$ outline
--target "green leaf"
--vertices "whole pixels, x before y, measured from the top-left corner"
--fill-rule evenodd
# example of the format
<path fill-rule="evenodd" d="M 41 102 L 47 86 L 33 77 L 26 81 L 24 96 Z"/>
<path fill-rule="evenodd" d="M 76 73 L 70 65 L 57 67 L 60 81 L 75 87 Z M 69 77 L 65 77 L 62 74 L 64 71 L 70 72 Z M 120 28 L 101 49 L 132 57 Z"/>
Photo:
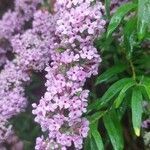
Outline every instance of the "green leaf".
<path fill-rule="evenodd" d="M 137 44 L 136 39 L 137 41 L 137 33 L 136 29 L 137 23 L 137 19 L 135 16 L 133 19 L 133 17 L 128 21 L 127 22 L 125 25 L 124 30 L 123 28 L 124 32 L 123 31 L 124 35 L 124 44 L 127 50 L 128 50 L 128 55 L 130 59 L 131 56 L 131 54 L 133 51 L 134 46 L 138 45 Z"/>
<path fill-rule="evenodd" d="M 138 27 L 137 25 L 138 29 L 138 36 L 139 40 L 142 40 L 144 38 L 147 28 L 150 27 L 150 1 L 148 0 L 138 0 Z"/>
<path fill-rule="evenodd" d="M 108 38 L 119 25 L 124 16 L 132 10 L 136 8 L 137 6 L 137 5 L 131 2 L 130 3 L 122 4 L 124 5 L 120 6 L 111 19 L 111 20 L 108 27 L 107 34 L 107 36 Z"/>
<path fill-rule="evenodd" d="M 97 109 L 100 109 L 101 108 L 111 100 L 123 87 L 127 84 L 133 80 L 130 78 L 124 78 L 116 82 L 112 85 L 110 87 L 105 93 L 102 97 L 103 98 L 99 99 L 99 102 L 96 106 Z"/>
<path fill-rule="evenodd" d="M 106 15 L 109 20 L 110 17 L 110 1 L 112 0 L 105 0 L 105 3 Z"/>
<path fill-rule="evenodd" d="M 148 55 L 144 55 L 142 56 L 138 59 L 136 60 L 135 64 L 137 64 L 139 68 L 141 68 L 146 69 L 144 68 L 149 69 L 150 69 L 150 57 Z"/>
<path fill-rule="evenodd" d="M 117 98 L 115 102 L 115 107 L 118 108 L 122 102 L 125 96 L 125 94 L 127 91 L 128 90 L 137 83 L 133 80 L 130 81 L 130 82 L 126 84 L 120 92 L 118 97 Z"/>
<path fill-rule="evenodd" d="M 109 79 L 113 76 L 124 71 L 126 69 L 126 65 L 122 64 L 118 64 L 114 66 L 109 69 L 105 72 L 100 75 L 97 79 L 96 81 L 96 85 L 97 85 L 108 80 Z"/>
<path fill-rule="evenodd" d="M 97 150 L 98 150 L 98 148 L 96 144 L 95 140 L 93 136 L 91 136 L 90 147 L 91 150 L 94 150 L 92 149 Z"/>
<path fill-rule="evenodd" d="M 121 79 L 113 84 L 113 86 L 112 84 L 109 88 L 102 97 L 102 98 L 97 99 L 95 102 L 89 105 L 87 110 L 87 114 L 92 111 L 94 110 L 98 110 L 100 109 L 108 103 L 106 102 L 108 102 L 120 91 L 121 91 L 122 88 L 127 84 L 132 81 L 132 78 L 125 78 Z"/>
<path fill-rule="evenodd" d="M 103 115 L 104 115 L 105 111 L 99 111 L 90 116 L 87 116 L 87 118 L 90 122 L 90 124 L 92 124 L 99 120 Z"/>
<path fill-rule="evenodd" d="M 114 110 L 112 111 L 111 111 L 104 116 L 103 118 L 104 124 L 109 136 L 114 149 L 115 150 L 123 150 L 124 145 L 123 136 L 122 132 L 121 125 L 117 116 L 117 114 Z"/>
<path fill-rule="evenodd" d="M 91 135 L 89 134 L 85 141 L 84 146 L 84 150 L 91 150 L 91 142 L 92 138 L 91 140 Z"/>
<path fill-rule="evenodd" d="M 129 103 L 128 99 L 131 99 L 131 97 L 129 93 L 128 93 L 125 98 L 128 100 L 124 101 L 123 100 L 123 105 L 122 105 L 116 110 L 118 115 L 119 120 L 121 120 L 126 112 L 128 108 L 129 104 L 127 103 Z"/>
<path fill-rule="evenodd" d="M 148 78 L 144 77 L 143 81 L 143 85 L 147 94 L 149 99 L 150 99 L 150 78 Z"/>
<path fill-rule="evenodd" d="M 97 111 L 97 105 L 99 105 L 100 101 L 100 99 L 97 100 L 89 105 L 88 106 L 87 110 L 87 114 L 91 112 L 92 110 L 96 109 Z"/>
<path fill-rule="evenodd" d="M 98 131 L 98 127 L 96 126 L 98 126 L 98 122 L 91 124 L 90 127 L 90 131 L 92 136 L 93 136 L 95 143 L 97 147 L 97 149 L 90 149 L 93 150 L 104 150 L 103 143 L 102 139 Z"/>
<path fill-rule="evenodd" d="M 100 135 L 100 134 L 97 129 L 98 129 L 98 121 L 95 122 L 91 124 L 90 125 L 90 130 L 87 138 L 86 138 L 84 146 L 84 150 L 104 150 L 102 139 Z"/>
<path fill-rule="evenodd" d="M 132 121 L 134 130 L 136 135 L 139 136 L 140 136 L 140 132 L 142 117 L 143 110 L 142 105 L 142 94 L 139 88 L 134 88 L 132 94 L 132 100 L 131 104 L 132 112 Z"/>
<path fill-rule="evenodd" d="M 147 85 L 144 86 L 149 99 L 150 99 L 150 86 L 145 86 Z"/>
<path fill-rule="evenodd" d="M 143 96 L 145 93 L 145 91 L 150 101 L 150 86 L 148 86 L 144 84 L 140 84 L 141 87 L 145 87 L 144 88 Z"/>

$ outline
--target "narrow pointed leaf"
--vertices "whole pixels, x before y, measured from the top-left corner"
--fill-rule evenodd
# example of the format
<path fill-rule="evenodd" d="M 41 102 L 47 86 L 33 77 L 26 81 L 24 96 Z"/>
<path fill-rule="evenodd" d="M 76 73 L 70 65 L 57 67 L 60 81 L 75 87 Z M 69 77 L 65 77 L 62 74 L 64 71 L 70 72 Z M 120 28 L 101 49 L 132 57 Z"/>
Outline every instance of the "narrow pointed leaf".
<path fill-rule="evenodd" d="M 102 98 L 97 99 L 94 103 L 90 104 L 88 107 L 87 113 L 88 113 L 94 110 L 98 110 L 102 108 L 103 106 L 107 105 L 108 102 L 119 92 L 120 92 L 125 85 L 132 81 L 132 79 L 130 78 L 124 78 L 120 80 L 111 85 L 109 88 L 102 97 Z"/>
<path fill-rule="evenodd" d="M 143 39 L 146 33 L 147 28 L 150 26 L 150 1 L 148 0 L 138 0 L 138 37 L 140 40 Z"/>
<path fill-rule="evenodd" d="M 135 17 L 133 17 L 128 21 L 126 23 L 124 29 L 123 27 L 124 32 L 123 30 L 124 36 L 124 44 L 126 48 L 129 58 L 130 58 L 133 51 L 134 46 L 138 45 L 137 44 L 137 40 L 136 42 L 137 38 L 137 33 L 136 29 L 137 25 L 137 17 L 133 16 Z"/>
<path fill-rule="evenodd" d="M 137 6 L 137 5 L 131 2 L 129 3 L 123 4 L 122 6 L 118 8 L 118 9 L 115 13 L 111 19 L 111 20 L 108 27 L 107 34 L 107 36 L 108 38 L 119 25 L 124 16 L 132 10 L 136 8 Z"/>
<path fill-rule="evenodd" d="M 110 87 L 105 93 L 99 101 L 101 102 L 96 106 L 98 110 L 99 109 L 102 108 L 105 104 L 106 106 L 106 103 L 110 101 L 118 92 L 120 92 L 125 85 L 132 81 L 132 79 L 130 78 L 124 78 L 116 82 L 112 85 Z"/>
<path fill-rule="evenodd" d="M 140 88 L 135 88 L 134 90 L 133 88 L 132 99 L 131 105 L 132 111 L 132 121 L 134 130 L 136 135 L 139 136 L 140 136 L 140 132 L 142 117 L 143 110 L 142 105 L 142 94 L 140 90 L 138 89 Z"/>
<path fill-rule="evenodd" d="M 92 140 L 91 142 L 92 138 L 91 140 L 91 135 L 89 134 L 85 141 L 84 146 L 84 150 L 91 150 L 91 144 Z"/>
<path fill-rule="evenodd" d="M 133 80 L 130 81 L 132 82 L 127 83 L 120 92 L 118 97 L 117 98 L 115 102 L 115 107 L 118 108 L 122 102 L 125 96 L 126 91 L 130 89 L 130 88 L 136 84 L 137 83 Z"/>
<path fill-rule="evenodd" d="M 116 65 L 112 67 L 98 77 L 96 81 L 96 85 L 106 81 L 108 80 L 113 76 L 124 71 L 126 69 L 126 65 L 122 64 L 117 64 L 119 65 Z"/>
<path fill-rule="evenodd" d="M 148 78 L 144 77 L 143 83 L 146 91 L 149 98 L 150 100 L 150 78 Z"/>
<path fill-rule="evenodd" d="M 92 124 L 99 120 L 103 115 L 104 115 L 105 111 L 99 111 L 90 116 L 87 116 L 87 118 L 90 122 L 90 124 Z"/>
<path fill-rule="evenodd" d="M 115 150 L 123 150 L 124 144 L 122 131 L 120 122 L 116 112 L 114 110 L 112 111 L 111 111 L 104 116 L 103 118 L 104 124 L 109 136 L 114 149 Z"/>
<path fill-rule="evenodd" d="M 145 86 L 147 85 L 144 86 L 147 93 L 149 100 L 150 98 L 150 86 Z"/>
<path fill-rule="evenodd" d="M 97 150 L 104 150 L 103 142 L 99 132 L 98 131 L 98 125 L 97 127 L 98 123 L 98 122 L 91 124 L 90 127 L 91 134 L 93 137 L 95 141 L 97 148 Z"/>

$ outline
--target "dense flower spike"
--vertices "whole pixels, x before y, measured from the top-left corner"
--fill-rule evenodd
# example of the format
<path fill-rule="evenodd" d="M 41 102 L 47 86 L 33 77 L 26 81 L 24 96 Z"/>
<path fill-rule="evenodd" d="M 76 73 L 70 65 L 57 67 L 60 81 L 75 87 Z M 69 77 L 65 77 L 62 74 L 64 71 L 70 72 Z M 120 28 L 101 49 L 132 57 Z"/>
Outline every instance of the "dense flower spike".
<path fill-rule="evenodd" d="M 32 17 L 33 19 L 33 15 L 36 11 L 38 7 L 39 7 L 43 0 L 15 0 L 15 11 L 22 15 L 25 21 L 29 21 Z"/>
<path fill-rule="evenodd" d="M 1 144 L 1 143 L 5 141 L 11 134 L 12 136 L 12 132 L 13 133 L 11 129 L 12 127 L 12 126 L 8 124 L 7 120 L 1 115 L 0 116 L 0 146 Z"/>
<path fill-rule="evenodd" d="M 1 96 L 0 103 L 0 114 L 4 116 L 6 117 L 4 118 L 9 118 L 17 113 L 24 108 L 26 104 L 25 103 L 24 101 L 26 101 L 24 97 L 24 89 L 20 86 L 22 86 L 22 82 L 28 81 L 29 79 L 29 75 L 21 71 L 20 68 L 16 66 L 17 65 L 12 62 L 7 62 L 7 63 L 2 71 L 1 70 L 0 77 L 0 82 L 1 80 L 0 89 L 0 98 Z M 4 104 L 8 103 L 7 104 L 7 105 Z"/>
<path fill-rule="evenodd" d="M 21 29 L 23 25 L 23 18 L 21 18 L 17 12 L 13 12 L 10 10 L 4 14 L 2 20 L 0 20 L 0 38 L 3 38 L 10 39 L 15 32 L 19 32 Z"/>
<path fill-rule="evenodd" d="M 40 70 L 44 69 L 45 64 L 48 63 L 50 57 L 49 50 L 49 44 L 47 40 L 41 38 L 41 36 L 40 36 L 31 30 L 27 30 L 24 34 L 15 36 L 11 41 L 14 52 L 17 54 L 16 59 L 17 60 L 15 60 L 22 70 Z"/>
<path fill-rule="evenodd" d="M 32 3 L 32 0 L 16 0 L 15 3 L 15 9 L 14 11 L 8 10 L 3 16 L 2 20 L 0 20 L 0 38 L 6 38 L 10 39 L 12 35 L 16 34 L 17 33 L 23 29 L 24 29 L 25 22 L 31 20 L 29 19 L 33 18 L 33 15 L 36 10 L 38 4 L 40 4 L 40 1 L 38 0 L 34 0 Z"/>
<path fill-rule="evenodd" d="M 14 11 L 10 10 L 9 10 L 5 13 L 0 21 L 0 40 L 5 38 L 6 39 L 11 40 L 12 36 L 18 33 L 22 33 L 25 30 L 26 26 L 25 26 L 27 22 L 31 20 L 33 17 L 34 12 L 37 10 L 38 5 L 40 5 L 42 1 L 43 0 L 15 0 L 15 6 Z M 4 53 L 0 51 L 0 55 L 3 55 Z M 6 62 L 4 59 L 3 60 L 2 64 Z M 7 57 L 5 56 L 5 54 L 3 58 Z M 1 45 L 0 43 L 0 47 L 1 49 Z M 6 49 L 5 51 L 7 51 Z"/>
<path fill-rule="evenodd" d="M 77 150 L 82 148 L 83 139 L 87 136 L 89 128 L 89 123 L 86 118 L 82 118 L 82 114 L 86 112 L 88 93 L 90 92 L 87 90 L 82 90 L 87 78 L 97 74 L 99 64 L 101 61 L 96 49 L 93 45 L 94 39 L 104 31 L 105 21 L 102 17 L 104 10 L 104 6 L 99 2 L 92 1 L 87 0 L 79 1 L 71 1 L 67 0 L 65 1 L 56 1 L 54 11 L 55 9 L 55 15 L 47 17 L 49 14 L 40 12 L 36 16 L 37 18 L 41 18 L 42 23 L 38 22 L 33 23 L 34 26 L 41 26 L 45 22 L 49 22 L 52 18 L 55 25 L 53 29 L 48 34 L 44 30 L 47 28 L 40 28 L 41 33 L 46 33 L 44 38 L 48 39 L 49 34 L 53 35 L 51 42 L 50 52 L 51 54 L 51 64 L 46 68 L 47 74 L 46 76 L 47 80 L 46 84 L 47 90 L 45 94 L 41 99 L 38 105 L 37 104 L 33 104 L 34 109 L 32 113 L 36 115 L 35 121 L 41 125 L 43 132 L 48 132 L 48 137 L 45 139 L 42 137 L 37 138 L 36 150 L 51 149 L 60 149 L 64 150 L 72 146 L 74 146 Z M 50 19 L 49 21 L 46 19 Z"/>
<path fill-rule="evenodd" d="M 89 91 L 84 89 L 83 88 L 87 78 L 97 74 L 99 65 L 101 59 L 97 52 L 96 48 L 93 45 L 94 40 L 104 31 L 106 21 L 103 19 L 104 7 L 101 2 L 90 0 L 82 0 L 71 1 L 67 0 L 63 1 L 57 1 L 54 5 L 54 13 L 52 14 L 46 10 L 40 10 L 36 11 L 36 9 L 41 2 L 41 0 L 16 0 L 14 11 L 8 11 L 3 17 L 0 24 L 1 31 L 0 36 L 1 39 L 7 39 L 12 47 L 15 58 L 13 61 L 6 61 L 6 64 L 0 74 L 0 80 L 2 84 L 0 86 L 0 112 L 5 121 L 4 122 L 4 127 L 7 123 L 7 120 L 24 110 L 27 104 L 27 101 L 25 97 L 23 85 L 30 80 L 29 72 L 33 70 L 36 71 L 40 71 L 46 67 L 47 74 L 46 76 L 47 80 L 46 84 L 47 90 L 46 92 L 39 102 L 39 104 L 33 104 L 34 109 L 32 114 L 36 114 L 35 121 L 39 123 L 43 131 L 47 133 L 48 137 L 38 137 L 35 149 L 39 150 L 50 149 L 60 149 L 64 150 L 72 146 L 78 149 L 82 148 L 83 139 L 87 136 L 89 128 L 89 123 L 87 119 L 82 117 L 82 114 L 86 112 Z M 25 26 L 26 22 L 30 21 L 33 18 L 32 29 L 25 30 Z M 11 18 L 11 12 L 14 19 Z M 3 105 L 8 102 L 7 106 Z M 5 54 L 2 49 L 1 51 Z"/>
<path fill-rule="evenodd" d="M 24 89 L 22 86 L 22 82 L 25 82 L 29 80 L 29 76 L 18 67 L 17 66 L 14 62 L 7 62 L 7 63 L 2 71 L 1 70 L 0 77 L 0 83 L 1 81 L 0 88 L 0 117 L 1 121 L 0 130 L 0 142 L 2 142 L 8 138 L 8 137 L 12 132 L 10 126 L 8 126 L 8 122 L 7 120 L 21 112 L 24 111 L 25 108 L 27 104 L 27 101 L 25 97 L 24 96 Z"/>
<path fill-rule="evenodd" d="M 39 66 L 44 64 L 41 64 L 47 55 L 44 56 L 43 53 L 45 54 L 43 51 L 39 52 L 37 48 L 37 53 L 39 53 L 39 57 L 35 57 L 34 51 L 33 53 L 28 54 L 29 52 L 27 47 L 25 46 L 31 46 L 31 43 L 29 41 L 32 37 L 33 38 L 35 39 L 33 44 L 37 44 L 38 37 L 34 37 L 34 34 L 30 37 L 28 33 L 30 33 L 30 31 L 21 36 L 19 35 L 17 36 L 18 33 L 22 34 L 25 30 L 26 29 L 25 24 L 33 18 L 34 13 L 41 2 L 42 1 L 36 0 L 33 1 L 29 0 L 16 0 L 15 2 L 15 6 L 14 11 L 10 10 L 9 10 L 5 13 L 0 21 L 0 67 L 4 64 L 3 68 L 0 73 L 0 123 L 1 121 L 0 128 L 0 142 L 2 142 L 7 139 L 7 138 L 12 131 L 11 130 L 9 125 L 8 127 L 8 119 L 21 112 L 26 108 L 27 104 L 27 100 L 25 97 L 24 87 L 24 83 L 29 81 L 30 79 L 29 70 L 31 69 L 29 65 L 25 63 L 23 66 L 21 66 L 26 57 L 31 56 L 36 58 L 37 59 L 32 59 L 28 58 L 28 62 L 32 64 L 33 64 L 34 68 L 40 62 Z M 16 54 L 15 55 L 16 58 L 9 62 L 6 56 L 7 51 L 13 50 L 12 49 L 12 47 L 16 44 L 18 44 L 17 47 L 13 47 L 15 49 L 12 51 Z M 19 43 L 11 43 L 13 42 L 12 38 L 17 40 L 16 42 L 20 41 L 20 37 L 23 43 Z M 27 35 L 29 36 L 28 42 L 30 43 L 25 43 L 25 36 Z M 21 48 L 20 46 L 19 48 L 20 44 L 23 44 Z M 18 37 L 18 40 L 15 38 Z M 41 43 L 42 42 L 38 43 L 40 45 Z M 41 44 L 41 48 L 42 50 L 42 46 Z M 24 54 L 25 52 L 26 50 L 26 54 Z"/>

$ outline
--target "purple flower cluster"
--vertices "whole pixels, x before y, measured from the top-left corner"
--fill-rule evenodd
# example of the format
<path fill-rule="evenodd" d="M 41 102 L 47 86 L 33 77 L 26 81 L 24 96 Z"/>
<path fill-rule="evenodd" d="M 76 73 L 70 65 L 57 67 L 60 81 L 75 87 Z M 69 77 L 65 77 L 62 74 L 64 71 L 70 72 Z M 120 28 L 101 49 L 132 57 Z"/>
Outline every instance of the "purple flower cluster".
<path fill-rule="evenodd" d="M 24 35 L 25 27 L 24 28 L 25 23 L 33 18 L 33 14 L 36 10 L 37 6 L 41 2 L 38 0 L 25 0 L 19 1 L 21 0 L 16 0 L 15 2 L 15 6 L 14 11 L 9 10 L 5 13 L 0 21 L 0 58 L 2 58 L 0 64 L 0 66 L 4 64 L 3 68 L 0 73 L 0 128 L 0 143 L 7 139 L 12 133 L 11 128 L 11 127 L 8 122 L 9 119 L 15 115 L 16 115 L 24 110 L 27 105 L 27 100 L 25 97 L 24 87 L 24 83 L 30 80 L 30 76 L 28 72 L 30 69 L 30 65 L 29 67 L 26 63 L 22 66 L 23 60 L 20 59 L 24 59 L 24 60 L 28 58 L 28 62 L 31 59 L 27 57 L 32 55 L 32 57 L 35 57 L 35 53 L 34 55 L 30 54 L 31 55 L 28 54 L 28 50 L 25 46 L 29 43 L 29 47 L 32 40 L 32 37 L 27 37 L 30 39 L 25 39 Z M 15 53 L 15 58 L 11 61 L 7 60 L 6 54 L 8 50 L 10 50 L 7 45 L 9 45 L 13 51 L 11 52 Z M 37 64 L 36 60 L 37 62 L 38 60 L 39 62 L 40 56 L 36 58 L 34 64 L 30 61 L 33 65 L 33 66 Z M 19 41 L 15 38 L 18 37 L 22 39 Z M 21 36 L 15 34 L 19 34 L 17 33 L 24 34 Z M 18 42 L 18 47 L 14 43 Z M 22 42 L 26 40 L 27 44 Z M 35 41 L 33 41 L 36 45 L 41 43 L 35 43 Z M 19 48 L 20 45 L 19 44 L 24 44 L 20 47 Z M 24 58 L 22 58 L 22 55 L 24 55 Z M 43 56 L 43 54 L 38 54 Z M 24 54 L 26 50 L 26 55 L 25 54 Z M 14 40 L 12 39 L 16 39 L 16 41 Z"/>
<path fill-rule="evenodd" d="M 89 128 L 89 123 L 87 119 L 82 117 L 82 114 L 86 112 L 87 103 L 88 99 L 89 91 L 82 89 L 85 83 L 87 78 L 91 77 L 91 75 L 96 75 L 98 71 L 98 67 L 101 59 L 96 49 L 93 45 L 94 39 L 103 33 L 106 21 L 101 17 L 103 17 L 104 7 L 101 2 L 99 2 L 92 0 L 60 0 L 56 1 L 54 9 L 55 13 L 53 15 L 40 11 L 34 16 L 40 19 L 36 21 L 32 24 L 37 27 L 37 32 L 44 34 L 45 39 L 47 39 L 51 36 L 50 44 L 50 48 L 51 62 L 46 68 L 47 74 L 46 76 L 47 80 L 46 84 L 47 90 L 45 94 L 41 99 L 38 104 L 33 104 L 34 109 L 32 114 L 36 115 L 35 121 L 39 123 L 46 137 L 38 137 L 35 149 L 38 150 L 58 149 L 65 150 L 73 145 L 77 150 L 82 148 L 83 139 L 87 136 Z M 51 20 L 53 22 L 50 30 L 46 30 L 50 27 Z"/>
<path fill-rule="evenodd" d="M 6 119 L 0 115 L 0 146 L 3 141 L 4 143 L 5 138 L 6 139 L 13 133 L 11 129 L 12 127 L 13 126 L 9 125 Z"/>
<path fill-rule="evenodd" d="M 26 23 L 32 19 L 33 17 L 33 15 L 36 10 L 38 6 L 41 2 L 43 0 L 15 0 L 15 4 L 14 11 L 10 10 L 9 10 L 5 13 L 0 21 L 0 40 L 4 39 L 11 40 L 12 36 L 13 36 L 18 33 L 21 33 L 25 30 L 26 26 L 25 28 Z M 0 46 L 0 56 L 3 55 L 3 60 L 4 61 L 0 62 L 0 66 L 4 64 L 6 62 L 7 58 L 4 54 L 6 53 L 2 51 L 1 50 L 1 43 Z"/>
<path fill-rule="evenodd" d="M 1 118 L 6 121 L 5 121 L 3 125 L 5 125 L 5 122 L 7 123 L 8 118 L 9 119 L 13 116 L 23 111 L 27 104 L 27 101 L 24 95 L 23 81 L 24 82 L 25 82 L 29 80 L 29 75 L 24 72 L 13 62 L 7 62 L 0 74 L 0 83 L 1 81 L 0 88 L 0 118 Z M 0 135 L 0 140 L 7 137 Z M 0 128 L 0 132 L 3 132 L 3 130 L 4 129 Z M 8 129 L 10 132 L 9 128 Z"/>
<path fill-rule="evenodd" d="M 0 98 L 1 96 L 0 105 L 0 114 L 6 118 L 7 119 L 8 119 L 12 116 L 16 114 L 22 110 L 26 104 L 26 101 L 24 97 L 24 90 L 22 86 L 22 82 L 28 81 L 29 80 L 29 76 L 18 67 L 15 63 L 11 62 L 7 62 L 7 63 L 4 67 L 0 74 L 0 82 L 1 80 L 0 89 Z"/>
<path fill-rule="evenodd" d="M 24 21 L 29 21 L 32 17 L 33 19 L 33 14 L 35 13 L 37 9 L 43 1 L 44 0 L 15 0 L 15 11 L 19 13 L 23 18 Z"/>
<path fill-rule="evenodd" d="M 7 147 L 10 147 L 10 150 L 23 150 L 23 141 L 20 140 L 19 137 L 16 136 L 15 133 L 12 133 L 12 134 L 8 136 L 6 141 L 4 143 L 0 143 L 0 150 L 8 150 Z"/>
<path fill-rule="evenodd" d="M 23 34 L 19 35 L 19 34 L 14 37 L 11 41 L 14 53 L 16 54 L 16 58 L 15 60 L 18 65 L 23 70 L 33 70 L 37 71 L 42 70 L 44 69 L 46 62 L 47 64 L 50 59 L 49 44 L 50 43 L 35 32 L 34 31 L 34 27 L 32 30 L 28 30 Z"/>
<path fill-rule="evenodd" d="M 4 14 L 0 23 L 0 40 L 4 39 L 9 43 L 15 58 L 9 62 L 5 56 L 7 49 L 0 44 L 0 57 L 3 58 L 1 64 L 5 64 L 0 73 L 0 120 L 2 123 L 0 127 L 0 142 L 2 142 L 12 134 L 11 127 L 8 122 L 9 119 L 23 111 L 27 105 L 27 100 L 25 97 L 24 84 L 29 82 L 30 78 L 30 73 L 32 70 L 37 71 L 42 71 L 44 68 L 47 73 L 46 77 L 47 81 L 45 85 L 47 88 L 46 92 L 39 102 L 39 104 L 33 104 L 33 114 L 36 116 L 35 121 L 40 124 L 45 136 L 37 138 L 35 150 L 58 149 L 65 150 L 70 147 L 75 147 L 75 149 L 82 149 L 83 138 L 87 136 L 89 128 L 89 123 L 87 119 L 81 116 L 86 112 L 86 108 L 88 104 L 89 91 L 84 89 L 84 85 L 87 79 L 98 73 L 98 69 L 101 59 L 96 49 L 93 45 L 95 39 L 104 32 L 106 22 L 103 18 L 104 10 L 102 3 L 94 0 L 57 0 L 54 6 L 54 12 L 52 14 L 46 10 L 37 10 L 38 7 L 42 0 L 16 0 L 15 3 L 14 11 L 10 10 Z M 26 26 L 29 22 L 32 23 L 32 28 L 28 29 Z"/>
<path fill-rule="evenodd" d="M 150 129 L 150 119 L 146 119 L 148 120 L 143 121 L 142 126 L 142 128 L 146 129 Z"/>

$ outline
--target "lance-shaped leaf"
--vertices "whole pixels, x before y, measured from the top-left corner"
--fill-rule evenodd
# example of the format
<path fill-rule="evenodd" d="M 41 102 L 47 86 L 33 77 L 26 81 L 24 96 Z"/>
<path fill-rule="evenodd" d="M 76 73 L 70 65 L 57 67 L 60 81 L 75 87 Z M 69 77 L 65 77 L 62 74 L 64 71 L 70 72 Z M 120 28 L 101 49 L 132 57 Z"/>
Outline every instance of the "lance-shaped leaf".
<path fill-rule="evenodd" d="M 111 19 L 111 20 L 108 27 L 107 34 L 107 36 L 108 38 L 119 25 L 124 16 L 132 10 L 136 8 L 138 6 L 134 3 L 130 2 L 131 3 L 122 4 L 124 5 L 120 6 Z"/>
<path fill-rule="evenodd" d="M 132 94 L 132 100 L 131 104 L 132 114 L 132 121 L 134 130 L 136 135 L 139 136 L 140 136 L 140 132 L 142 117 L 143 110 L 142 105 L 142 94 L 139 88 L 134 88 Z"/>
<path fill-rule="evenodd" d="M 124 78 L 116 82 L 112 85 L 109 87 L 109 88 L 102 97 L 102 98 L 97 99 L 96 102 L 93 103 L 88 106 L 88 110 L 87 113 L 91 112 L 93 110 L 98 110 L 105 106 L 118 92 L 120 92 L 123 87 L 127 84 L 132 81 L 132 78 Z"/>
<path fill-rule="evenodd" d="M 94 143 L 94 141 L 92 145 L 95 145 L 96 145 L 97 149 L 94 149 L 95 150 L 104 150 L 103 143 L 102 139 L 99 132 L 98 131 L 98 121 L 90 125 L 90 131 L 93 138 L 95 142 L 95 144 Z M 92 150 L 94 150 L 92 149 L 90 149 Z"/>
<path fill-rule="evenodd" d="M 96 81 L 96 85 L 106 81 L 108 80 L 113 76 L 124 71 L 125 70 L 127 66 L 123 64 L 118 64 L 110 68 L 105 72 L 100 75 L 97 79 Z"/>
<path fill-rule="evenodd" d="M 103 118 L 104 124 L 109 136 L 114 149 L 115 150 L 123 150 L 124 144 L 123 136 L 120 122 L 116 112 L 113 110 L 111 111 L 105 115 L 104 116 Z"/>
<path fill-rule="evenodd" d="M 147 28 L 149 28 L 150 26 L 150 0 L 138 0 L 138 37 L 140 40 L 144 38 Z"/>
<path fill-rule="evenodd" d="M 137 83 L 133 80 L 132 80 L 126 84 L 120 92 L 115 102 L 116 109 L 117 108 L 118 108 L 122 102 L 124 98 L 127 91 L 128 90 Z"/>

